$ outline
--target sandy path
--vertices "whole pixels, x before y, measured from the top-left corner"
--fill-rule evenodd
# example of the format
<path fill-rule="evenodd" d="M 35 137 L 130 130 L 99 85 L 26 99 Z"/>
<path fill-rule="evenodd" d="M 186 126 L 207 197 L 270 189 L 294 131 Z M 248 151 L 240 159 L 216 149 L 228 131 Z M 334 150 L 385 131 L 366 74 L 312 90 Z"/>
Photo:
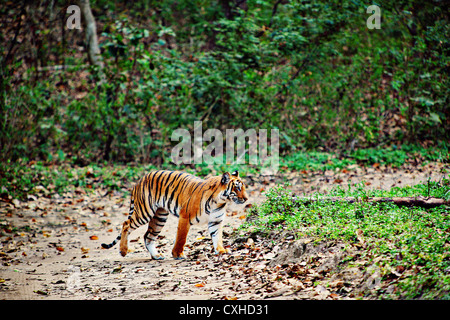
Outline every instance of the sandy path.
<path fill-rule="evenodd" d="M 124 258 L 119 255 L 117 246 L 109 250 L 101 249 L 100 243 L 112 241 L 117 235 L 128 211 L 129 200 L 122 193 L 114 192 L 104 196 L 105 190 L 100 190 L 87 194 L 82 190 L 61 195 L 44 195 L 33 198 L 26 202 L 0 203 L 0 221 L 3 232 L 0 247 L 0 299 L 215 299 L 234 298 L 245 299 L 294 298 L 335 299 L 352 297 L 351 293 L 341 290 L 334 293 L 320 286 L 312 286 L 319 279 L 315 268 L 321 268 L 320 264 L 311 268 L 316 274 L 312 273 L 301 282 L 287 277 L 283 278 L 284 273 L 270 264 L 280 251 L 289 246 L 291 239 L 281 239 L 277 242 L 260 239 L 243 239 L 233 243 L 229 235 L 244 221 L 245 213 L 240 206 L 231 208 L 227 215 L 224 242 L 234 250 L 231 255 L 220 257 L 212 254 L 212 243 L 205 226 L 193 226 L 190 231 L 185 252 L 188 259 L 180 261 L 173 260 L 170 253 L 175 236 L 177 221 L 176 217 L 170 217 L 160 236 L 160 250 L 166 259 L 162 261 L 153 261 L 142 244 L 142 237 L 147 228 L 141 227 L 130 235 L 129 254 Z M 328 190 L 339 183 L 343 186 L 364 180 L 369 188 L 385 188 L 415 184 L 428 179 L 438 181 L 445 175 L 442 164 L 431 164 L 424 167 L 395 170 L 384 168 L 382 172 L 377 168 L 362 169 L 358 167 L 348 171 L 298 174 L 292 173 L 271 177 L 248 177 L 250 201 L 256 204 L 265 198 L 260 193 L 279 182 L 288 181 L 292 184 L 291 189 L 300 194 Z M 337 245 L 323 249 L 322 265 L 340 253 Z"/>

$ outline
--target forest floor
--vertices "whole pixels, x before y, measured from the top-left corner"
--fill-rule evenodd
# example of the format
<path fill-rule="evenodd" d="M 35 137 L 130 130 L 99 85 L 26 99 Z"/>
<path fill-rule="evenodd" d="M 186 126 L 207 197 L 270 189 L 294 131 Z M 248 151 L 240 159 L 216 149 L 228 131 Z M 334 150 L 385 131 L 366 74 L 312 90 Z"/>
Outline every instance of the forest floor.
<path fill-rule="evenodd" d="M 4 231 L 0 239 L 0 299 L 335 299 L 373 299 L 377 295 L 367 295 L 367 290 L 376 290 L 380 284 L 379 273 L 369 268 L 358 267 L 357 261 L 349 267 L 338 267 L 339 263 L 359 248 L 338 242 L 315 243 L 308 238 L 296 239 L 289 232 L 262 237 L 237 229 L 245 220 L 247 211 L 244 206 L 233 206 L 228 209 L 223 241 L 231 250 L 231 254 L 222 256 L 213 255 L 212 243 L 205 226 L 193 226 L 189 233 L 185 252 L 187 260 L 174 260 L 170 254 L 176 231 L 177 218 L 170 217 L 159 238 L 159 250 L 166 258 L 161 261 L 152 260 L 144 246 L 142 237 L 147 228 L 142 227 L 130 234 L 129 252 L 126 257 L 121 257 L 116 246 L 108 250 L 101 248 L 100 243 L 109 243 L 117 236 L 128 213 L 129 199 L 122 192 L 101 190 L 89 192 L 77 187 L 74 192 L 52 194 L 43 189 L 39 196 L 30 196 L 27 201 L 0 202 L 0 222 Z M 264 200 L 263 192 L 279 183 L 290 182 L 292 191 L 300 195 L 324 192 L 339 184 L 343 186 L 364 181 L 367 187 L 384 189 L 399 186 L 414 185 L 428 180 L 439 181 L 442 177 L 442 168 L 447 165 L 429 162 L 426 166 L 405 166 L 399 169 L 382 166 L 365 168 L 355 165 L 345 170 L 280 174 L 272 177 L 246 176 L 250 198 L 249 203 L 257 204 Z"/>

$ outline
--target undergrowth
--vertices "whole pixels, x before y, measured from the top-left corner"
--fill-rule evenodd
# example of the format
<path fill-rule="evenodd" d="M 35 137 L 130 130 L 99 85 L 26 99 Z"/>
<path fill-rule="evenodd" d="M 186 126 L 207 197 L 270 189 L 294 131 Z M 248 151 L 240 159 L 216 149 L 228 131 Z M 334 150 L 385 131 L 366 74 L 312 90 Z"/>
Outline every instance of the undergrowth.
<path fill-rule="evenodd" d="M 254 207 L 248 220 L 241 228 L 267 235 L 287 229 L 296 233 L 298 237 L 313 237 L 316 241 L 327 240 L 343 241 L 358 248 L 360 256 L 367 261 L 365 268 L 375 265 L 381 269 L 382 281 L 391 283 L 397 287 L 393 292 L 387 293 L 382 290 L 366 293 L 389 299 L 450 299 L 450 210 L 448 206 L 427 209 L 415 207 L 398 207 L 392 203 L 371 203 L 364 201 L 367 197 L 378 196 L 429 196 L 450 198 L 450 180 L 444 178 L 438 182 L 431 182 L 403 188 L 393 188 L 386 191 L 366 190 L 363 183 L 346 189 L 339 188 L 330 193 L 335 196 L 355 196 L 362 200 L 355 203 L 344 202 L 317 201 L 306 204 L 292 202 L 292 194 L 280 185 L 266 193 L 267 200 L 259 206 Z"/>
<path fill-rule="evenodd" d="M 86 166 L 76 165 L 77 159 L 64 158 L 62 154 L 62 161 L 36 161 L 23 158 L 16 162 L 9 161 L 0 163 L 0 185 L 3 198 L 7 195 L 13 198 L 25 199 L 27 195 L 37 193 L 36 186 L 42 186 L 53 192 L 60 193 L 71 190 L 75 187 L 81 187 L 87 190 L 99 187 L 116 190 L 130 183 L 134 183 L 146 172 L 159 169 L 178 170 L 194 174 L 201 177 L 239 170 L 241 176 L 262 174 L 261 168 L 257 165 L 241 164 L 218 164 L 212 165 L 204 163 L 190 166 L 177 166 L 168 161 L 158 166 L 151 164 L 144 165 L 130 164 L 93 163 Z M 445 148 L 435 149 L 427 149 L 415 146 L 406 145 L 399 149 L 388 148 L 384 150 L 375 148 L 362 150 L 357 150 L 344 155 L 316 151 L 298 152 L 281 157 L 278 170 L 282 173 L 300 171 L 319 171 L 349 168 L 351 166 L 371 166 L 379 164 L 394 167 L 399 167 L 417 160 L 422 165 L 429 161 L 449 162 L 449 155 Z M 363 159 L 362 154 L 366 154 L 368 156 Z M 339 194 L 339 188 L 334 191 Z"/>
<path fill-rule="evenodd" d="M 165 162 L 175 144 L 170 135 L 177 129 L 192 131 L 195 121 L 202 120 L 202 129 L 244 129 L 280 129 L 280 151 L 284 154 L 307 150 L 341 151 L 417 143 L 424 147 L 446 145 L 450 139 L 449 79 L 450 45 L 448 8 L 443 1 L 385 1 L 379 4 L 382 11 L 382 28 L 370 30 L 366 24 L 368 3 L 363 1 L 270 1 L 266 0 L 230 1 L 181 0 L 120 2 L 107 0 L 93 1 L 91 5 L 96 22 L 99 47 L 104 66 L 101 70 L 89 64 L 85 31 L 65 28 L 67 2 L 60 1 L 6 1 L 0 8 L 1 41 L 0 52 L 0 161 L 17 161 L 21 158 L 46 161 L 74 158 L 79 166 L 108 161 L 159 165 Z M 373 150 L 349 152 L 355 161 L 377 162 L 381 159 L 399 164 L 406 160 L 405 153 L 394 149 L 388 153 Z M 108 81 L 99 81 L 104 75 Z"/>

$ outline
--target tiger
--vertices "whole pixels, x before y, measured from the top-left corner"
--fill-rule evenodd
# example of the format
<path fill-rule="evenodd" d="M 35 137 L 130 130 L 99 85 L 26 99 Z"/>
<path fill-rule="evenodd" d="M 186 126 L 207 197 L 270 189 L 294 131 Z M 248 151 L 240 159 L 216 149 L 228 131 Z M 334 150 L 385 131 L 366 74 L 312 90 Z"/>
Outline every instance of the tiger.
<path fill-rule="evenodd" d="M 148 229 L 144 236 L 144 244 L 153 259 L 158 260 L 165 259 L 156 248 L 156 241 L 167 220 L 169 213 L 178 218 L 178 225 L 175 243 L 172 250 L 172 257 L 177 260 L 186 258 L 184 254 L 184 246 L 191 225 L 208 223 L 208 230 L 212 240 L 215 253 L 220 254 L 230 253 L 229 248 L 225 249 L 223 245 L 222 234 L 223 223 L 227 205 L 231 203 L 243 204 L 249 199 L 243 182 L 239 176 L 238 170 L 232 173 L 226 172 L 221 175 L 211 177 L 205 180 L 190 174 L 178 171 L 159 170 L 148 173 L 136 183 L 131 192 L 130 210 L 128 217 L 123 223 L 121 232 L 114 241 L 109 244 L 102 243 L 102 248 L 109 249 L 120 241 L 120 254 L 124 257 L 128 251 L 128 236 L 130 232 L 147 223 Z"/>

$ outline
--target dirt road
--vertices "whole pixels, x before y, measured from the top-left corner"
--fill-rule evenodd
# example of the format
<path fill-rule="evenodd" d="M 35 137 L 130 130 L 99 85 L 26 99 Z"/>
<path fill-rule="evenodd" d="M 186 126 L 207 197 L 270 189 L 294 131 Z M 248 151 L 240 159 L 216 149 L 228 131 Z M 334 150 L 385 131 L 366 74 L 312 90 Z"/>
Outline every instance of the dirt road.
<path fill-rule="evenodd" d="M 170 254 L 175 236 L 177 221 L 176 217 L 170 217 L 160 236 L 159 249 L 166 259 L 159 262 L 151 259 L 142 242 L 145 226 L 130 235 L 129 254 L 123 258 L 118 252 L 118 246 L 108 250 L 102 249 L 100 243 L 112 241 L 117 235 L 128 211 L 129 199 L 120 192 L 108 193 L 104 190 L 97 190 L 87 193 L 79 188 L 61 195 L 50 194 L 43 190 L 39 196 L 32 196 L 25 202 L 14 200 L 10 203 L 0 202 L 0 221 L 3 232 L 0 247 L 0 299 L 300 299 L 344 299 L 360 297 L 363 291 L 376 285 L 377 279 L 372 276 L 374 272 L 353 268 L 336 271 L 336 266 L 344 257 L 343 244 L 337 242 L 312 245 L 309 239 L 294 240 L 292 234 L 284 233 L 267 239 L 241 234 L 235 230 L 246 219 L 243 207 L 232 207 L 227 214 L 226 226 L 224 230 L 225 245 L 231 246 L 232 254 L 218 257 L 212 253 L 212 243 L 205 226 L 193 226 L 190 231 L 185 252 L 188 259 L 180 261 L 172 259 Z M 289 181 L 294 192 L 300 194 L 328 190 L 339 183 L 344 186 L 364 180 L 368 188 L 389 188 L 393 186 L 411 185 L 431 179 L 438 182 L 442 177 L 443 164 L 432 164 L 419 168 L 408 168 L 400 170 L 355 167 L 351 170 L 314 173 L 292 173 L 271 177 L 247 177 L 251 202 L 256 203 L 263 201 L 264 197 L 261 193 L 277 183 Z M 351 254 L 351 250 L 347 250 L 345 254 Z"/>

